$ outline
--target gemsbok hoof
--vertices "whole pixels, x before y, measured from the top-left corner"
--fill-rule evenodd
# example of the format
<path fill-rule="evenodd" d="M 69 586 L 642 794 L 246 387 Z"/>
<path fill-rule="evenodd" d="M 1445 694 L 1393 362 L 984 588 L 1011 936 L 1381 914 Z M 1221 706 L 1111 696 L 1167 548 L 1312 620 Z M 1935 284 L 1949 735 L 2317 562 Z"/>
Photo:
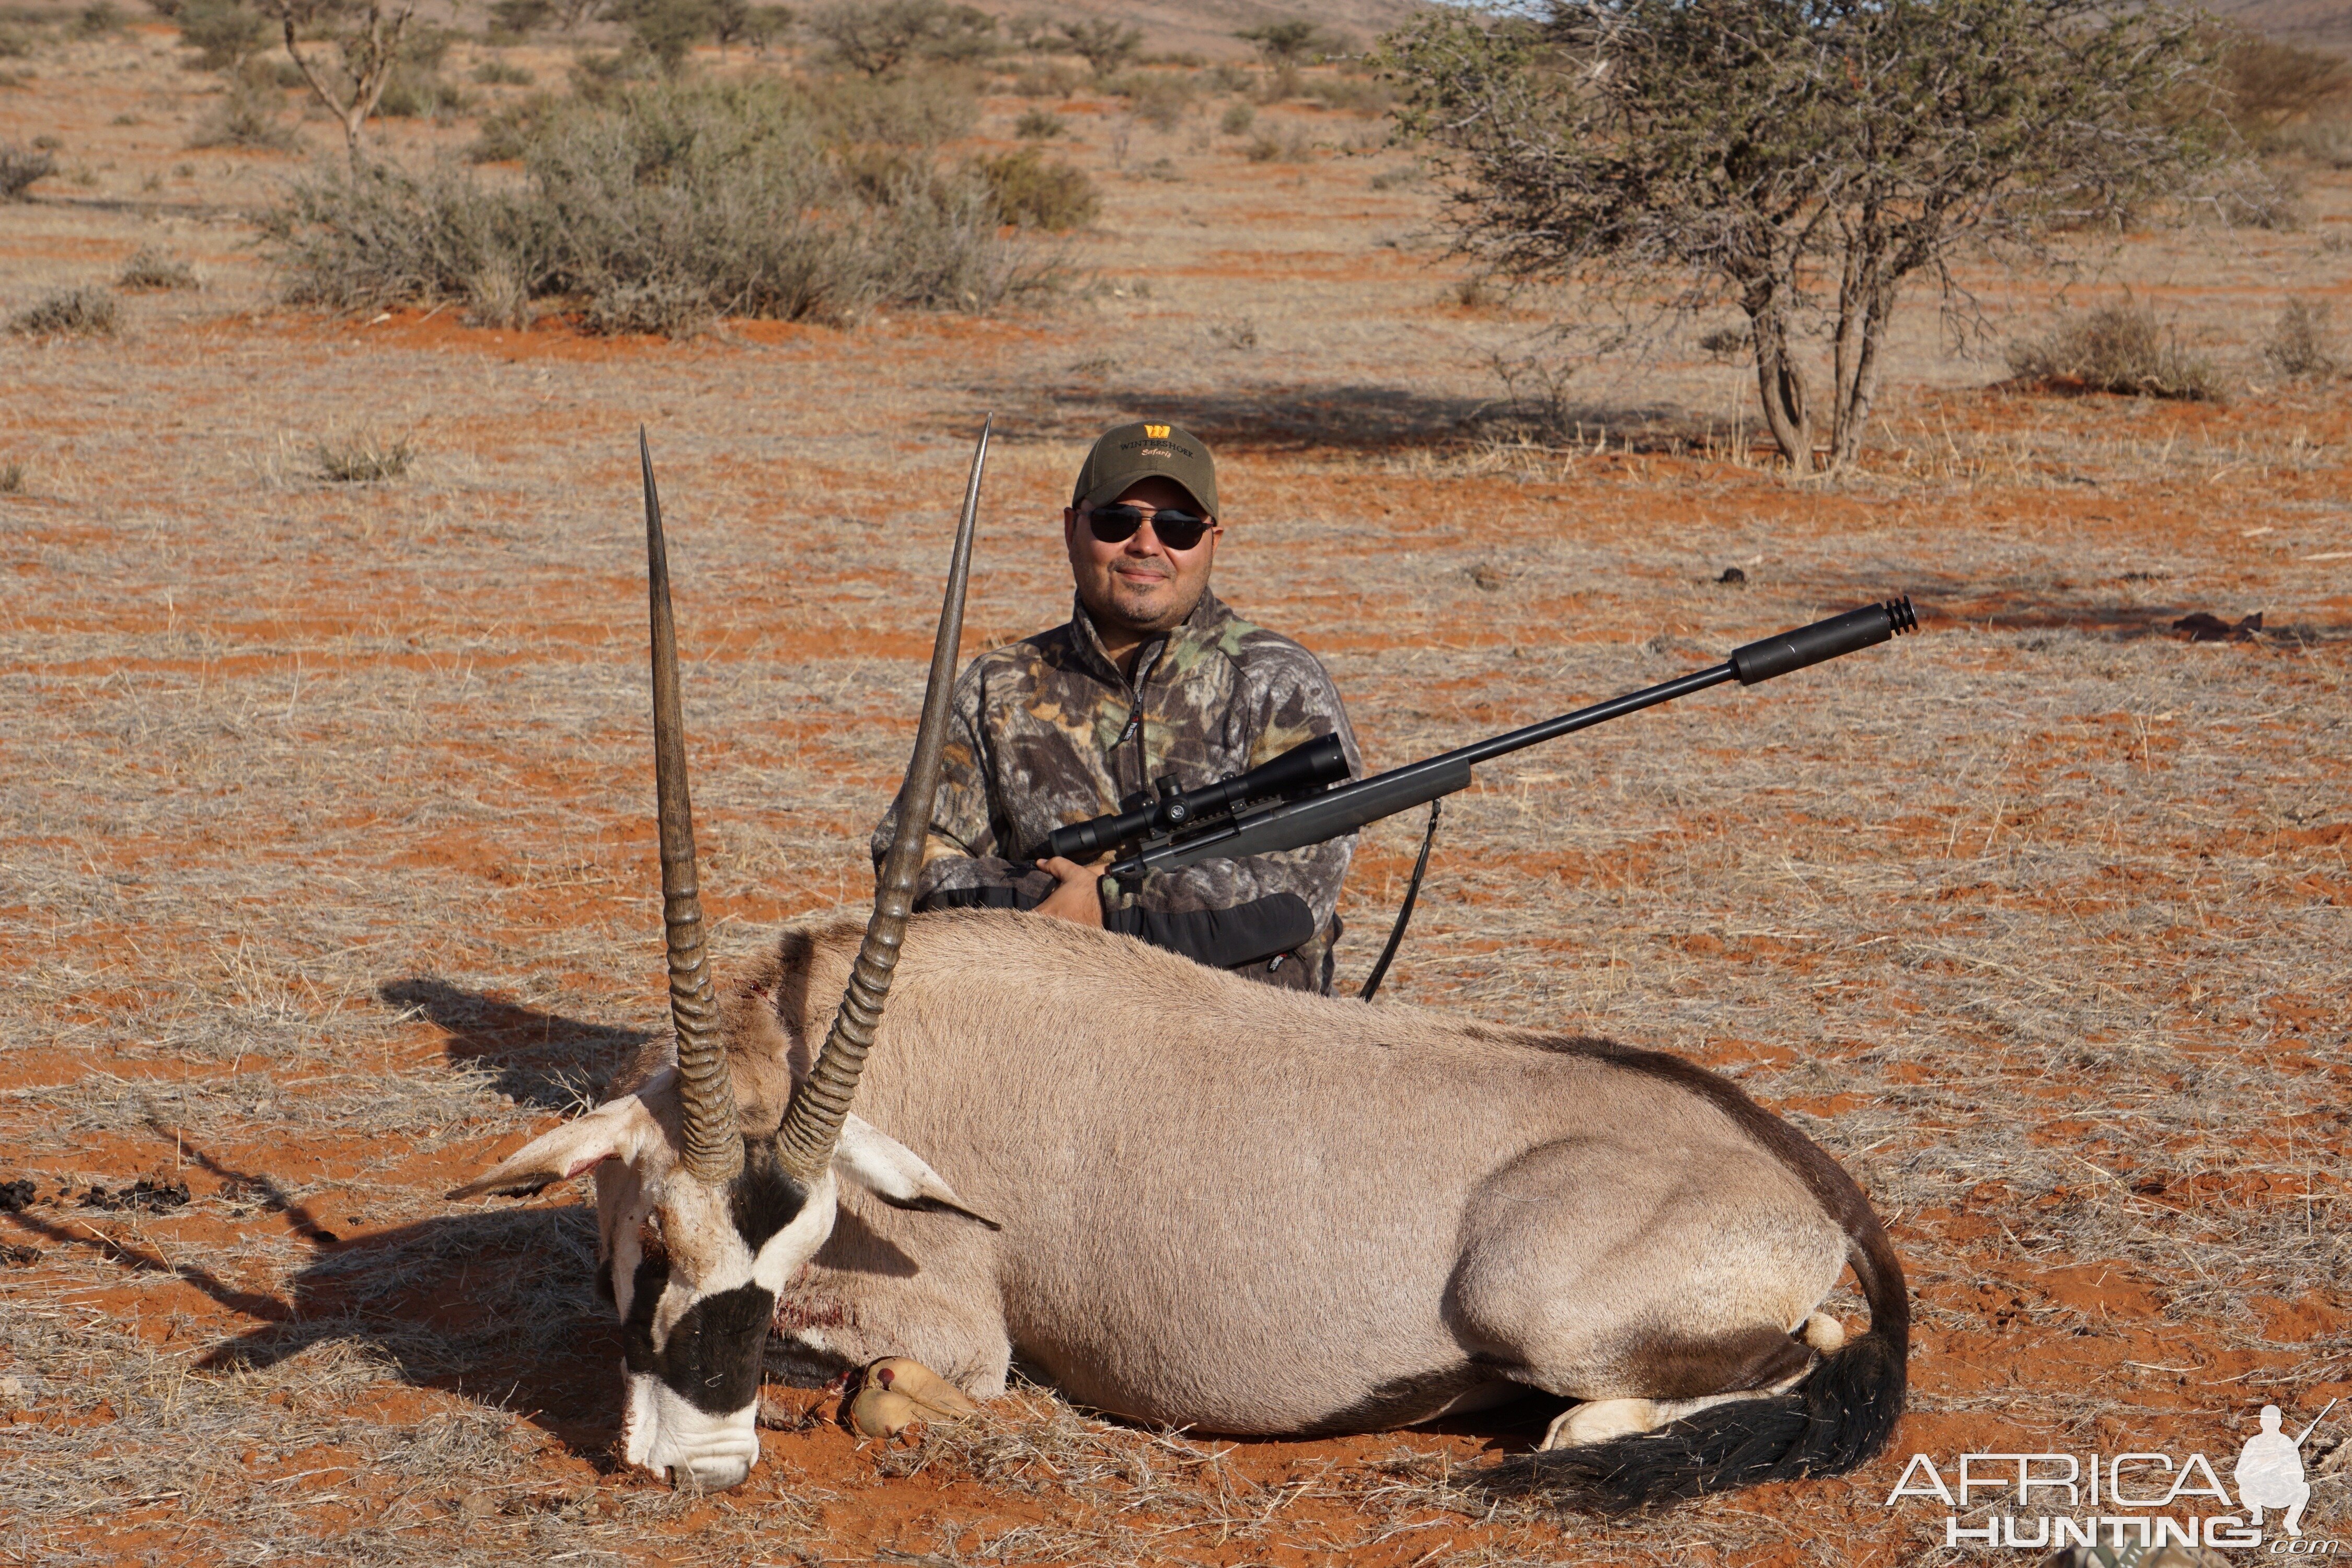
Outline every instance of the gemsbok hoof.
<path fill-rule="evenodd" d="M 955 1423 L 977 1412 L 978 1406 L 963 1391 L 919 1363 L 905 1357 L 880 1359 L 865 1369 L 845 1410 L 846 1424 L 863 1437 L 892 1439 L 917 1423 Z"/>

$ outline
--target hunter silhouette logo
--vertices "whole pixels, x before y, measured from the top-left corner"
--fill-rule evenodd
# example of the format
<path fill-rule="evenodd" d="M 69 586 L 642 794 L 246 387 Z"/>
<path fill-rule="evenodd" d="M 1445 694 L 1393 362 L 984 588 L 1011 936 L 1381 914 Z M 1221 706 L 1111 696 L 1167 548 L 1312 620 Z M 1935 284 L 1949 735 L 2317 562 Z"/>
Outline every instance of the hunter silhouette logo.
<path fill-rule="evenodd" d="M 1147 424 L 1144 428 L 1147 438 L 1157 439 L 1165 439 L 1170 437 L 1171 426 Z"/>
<path fill-rule="evenodd" d="M 2303 1514 L 2314 1490 L 2305 1470 L 2305 1446 L 2335 1406 L 2334 1399 L 2297 1436 L 2284 1433 L 2279 1406 L 2262 1406 L 2258 1430 L 2244 1439 L 2233 1471 L 2237 1505 L 2206 1455 L 2140 1449 L 2115 1454 L 2009 1451 L 1969 1452 L 1940 1465 L 1927 1454 L 1915 1454 L 1885 1501 L 1892 1508 L 1909 1499 L 1932 1499 L 1945 1507 L 1944 1545 L 2042 1552 L 2081 1547 L 2122 1563 L 2169 1546 L 2222 1552 L 2264 1548 L 2264 1511 L 2284 1510 L 2267 1552 L 2297 1555 L 2352 1555 L 2350 1542 L 2303 1536 Z"/>
<path fill-rule="evenodd" d="M 2276 1405 L 2264 1405 L 2260 1413 L 2261 1430 L 2245 1440 L 2233 1473 L 2241 1502 L 2255 1526 L 2261 1524 L 2264 1509 L 2285 1509 L 2282 1525 L 2289 1537 L 2299 1537 L 2301 1515 L 2312 1491 L 2305 1474 L 2300 1448 L 2337 1401 L 2334 1399 L 2295 1438 L 2288 1439 L 2282 1431 L 2282 1413 Z"/>

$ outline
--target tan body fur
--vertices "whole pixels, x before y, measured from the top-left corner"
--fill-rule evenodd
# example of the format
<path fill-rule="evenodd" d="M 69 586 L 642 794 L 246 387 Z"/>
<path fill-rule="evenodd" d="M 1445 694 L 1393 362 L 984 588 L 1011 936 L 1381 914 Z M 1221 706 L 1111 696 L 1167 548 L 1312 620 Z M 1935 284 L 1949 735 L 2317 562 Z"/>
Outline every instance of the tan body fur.
<path fill-rule="evenodd" d="M 858 1114 L 933 1166 L 967 1204 L 1003 1221 L 994 1234 L 954 1214 L 899 1211 L 849 1191 L 829 1241 L 783 1289 L 775 1319 L 785 1336 L 841 1364 L 908 1354 L 985 1397 L 998 1394 L 1015 1358 L 1079 1401 L 1133 1417 L 1227 1433 L 1295 1433 L 1391 1426 L 1495 1401 L 1529 1385 L 1576 1399 L 1678 1398 L 1787 1386 L 1811 1363 L 1806 1322 L 1847 1265 L 1885 1247 L 1866 1205 L 1833 1162 L 1717 1079 L 1647 1053 L 1258 986 L 1118 936 L 1016 913 L 942 913 L 915 918 L 857 1100 Z M 812 923 L 783 932 L 776 955 L 725 987 L 727 1035 L 745 1128 L 772 1126 L 841 996 L 856 927 Z M 648 1079 L 663 1059 L 651 1052 L 620 1094 Z"/>

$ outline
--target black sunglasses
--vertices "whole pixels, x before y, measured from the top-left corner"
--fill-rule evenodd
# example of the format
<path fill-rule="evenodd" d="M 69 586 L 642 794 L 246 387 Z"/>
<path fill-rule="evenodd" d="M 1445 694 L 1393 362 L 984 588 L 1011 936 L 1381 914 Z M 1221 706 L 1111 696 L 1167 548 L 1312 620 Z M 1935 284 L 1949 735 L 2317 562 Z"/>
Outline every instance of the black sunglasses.
<path fill-rule="evenodd" d="M 1148 519 L 1157 538 L 1166 548 L 1181 552 L 1194 547 L 1213 525 L 1212 520 L 1180 510 L 1164 508 L 1150 510 L 1125 503 L 1090 509 L 1087 517 L 1091 535 L 1104 543 L 1120 543 L 1134 536 Z"/>

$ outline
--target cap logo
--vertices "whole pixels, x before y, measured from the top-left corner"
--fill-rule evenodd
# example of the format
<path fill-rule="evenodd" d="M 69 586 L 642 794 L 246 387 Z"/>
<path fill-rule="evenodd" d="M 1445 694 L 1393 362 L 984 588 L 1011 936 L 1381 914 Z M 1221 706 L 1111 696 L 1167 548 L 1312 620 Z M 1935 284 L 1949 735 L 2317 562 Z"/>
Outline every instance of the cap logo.
<path fill-rule="evenodd" d="M 1147 437 L 1153 439 L 1166 439 L 1170 437 L 1171 426 L 1147 424 L 1144 427 Z"/>

